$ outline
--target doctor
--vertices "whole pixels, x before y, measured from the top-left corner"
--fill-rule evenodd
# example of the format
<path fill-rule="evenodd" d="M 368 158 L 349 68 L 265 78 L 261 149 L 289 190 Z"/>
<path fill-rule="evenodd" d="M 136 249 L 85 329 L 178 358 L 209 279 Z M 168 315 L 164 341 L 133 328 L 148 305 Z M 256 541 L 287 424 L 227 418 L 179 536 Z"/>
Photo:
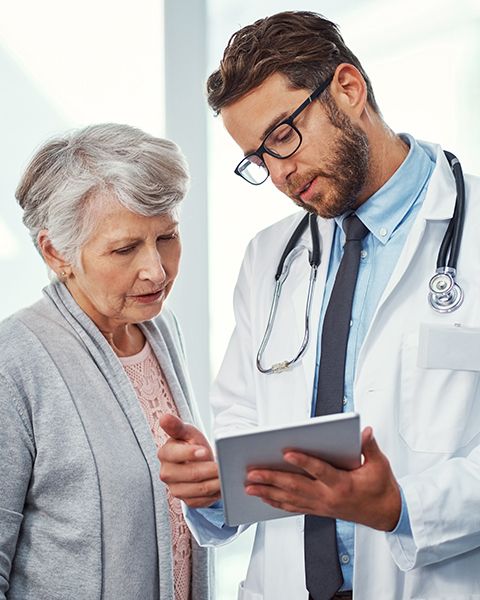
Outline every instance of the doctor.
<path fill-rule="evenodd" d="M 305 476 L 258 470 L 248 473 L 247 492 L 274 506 L 308 515 L 326 517 L 334 525 L 335 561 L 320 559 L 304 532 L 309 517 L 297 516 L 258 524 L 251 562 L 238 596 L 244 600 L 299 600 L 353 597 L 357 600 L 471 600 L 480 598 L 480 237 L 480 180 L 465 177 L 466 213 L 456 278 L 465 296 L 451 311 L 437 312 L 428 300 L 428 283 L 435 271 L 438 250 L 455 207 L 456 183 L 442 148 L 394 133 L 382 119 L 369 79 L 358 60 L 345 45 L 336 26 L 319 15 L 306 12 L 286 12 L 263 19 L 238 31 L 228 43 L 220 67 L 208 79 L 208 100 L 244 154 L 235 172 L 255 185 L 270 177 L 275 186 L 308 212 L 316 214 L 322 254 L 312 298 L 309 343 L 303 355 L 286 370 L 272 374 L 260 371 L 295 356 L 305 334 L 305 303 L 311 268 L 307 251 L 313 246 L 308 229 L 302 234 L 283 289 L 270 339 L 257 366 L 257 354 L 268 322 L 277 266 L 286 244 L 305 213 L 289 217 L 258 234 L 247 249 L 235 292 L 236 326 L 215 386 L 212 400 L 217 434 L 303 420 L 315 412 L 323 364 L 331 347 L 322 339 L 344 252 L 346 220 L 353 213 L 363 229 L 346 346 L 344 357 L 342 410 L 358 410 L 365 428 L 362 435 L 364 465 L 352 472 L 339 471 L 317 459 L 289 451 L 284 459 L 305 469 Z M 222 544 L 240 533 L 223 525 L 217 469 L 208 441 L 192 426 L 168 416 L 161 421 L 171 438 L 160 451 L 161 477 L 185 503 L 188 520 L 196 538 L 203 544 Z"/>

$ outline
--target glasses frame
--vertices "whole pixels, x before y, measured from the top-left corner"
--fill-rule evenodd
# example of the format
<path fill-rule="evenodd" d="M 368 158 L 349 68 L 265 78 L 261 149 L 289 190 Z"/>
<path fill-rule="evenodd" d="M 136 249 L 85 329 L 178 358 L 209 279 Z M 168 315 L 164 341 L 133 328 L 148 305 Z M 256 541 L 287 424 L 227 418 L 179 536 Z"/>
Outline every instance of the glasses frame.
<path fill-rule="evenodd" d="M 263 153 L 281 160 L 291 157 L 301 146 L 303 139 L 301 133 L 293 122 L 306 107 L 308 106 L 324 92 L 333 80 L 334 75 L 332 74 L 317 87 L 290 116 L 286 118 L 274 126 L 267 134 L 264 138 L 260 146 L 254 151 L 245 156 L 238 164 L 233 172 L 252 185 L 260 185 L 266 181 L 270 175 L 268 168 L 263 159 Z M 274 131 L 285 124 L 291 126 L 299 137 L 299 142 L 296 148 L 286 156 L 281 156 L 276 153 L 265 146 L 265 142 Z M 262 162 L 265 167 L 266 173 L 265 179 L 257 183 L 251 181 L 244 176 L 241 171 L 241 166 L 247 161 L 254 162 L 249 159 L 254 156 L 258 157 Z"/>

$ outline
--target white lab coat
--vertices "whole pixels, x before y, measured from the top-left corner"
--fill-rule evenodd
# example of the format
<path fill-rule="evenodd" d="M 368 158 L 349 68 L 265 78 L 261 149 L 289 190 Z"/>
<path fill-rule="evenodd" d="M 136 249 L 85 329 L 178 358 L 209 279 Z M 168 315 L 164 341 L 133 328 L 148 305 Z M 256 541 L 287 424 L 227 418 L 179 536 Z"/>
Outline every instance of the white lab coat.
<path fill-rule="evenodd" d="M 355 409 L 361 414 L 362 427 L 371 424 L 380 447 L 388 457 L 405 494 L 415 544 L 403 543 L 395 536 L 357 525 L 355 531 L 354 600 L 480 600 L 480 328 L 480 179 L 466 176 L 467 209 L 457 279 L 466 294 L 462 307 L 450 314 L 437 314 L 427 302 L 428 281 L 434 273 L 438 250 L 455 205 L 455 183 L 440 146 L 420 143 L 436 161 L 426 197 L 376 311 L 357 360 L 354 394 Z M 214 388 L 215 434 L 222 434 L 257 425 L 268 426 L 304 420 L 310 413 L 314 375 L 318 323 L 334 228 L 333 221 L 318 220 L 323 254 L 312 308 L 311 341 L 301 364 L 283 374 L 265 375 L 257 371 L 254 360 L 267 322 L 273 288 L 272 281 L 282 250 L 302 215 L 294 215 L 261 232 L 248 247 L 235 292 L 236 326 Z M 294 516 L 259 524 L 246 580 L 240 585 L 239 600 L 306 600 L 303 552 L 303 517 Z M 304 308 L 310 268 L 305 254 L 295 260 L 285 285 L 272 336 L 263 361 L 267 365 L 292 357 L 298 348 L 304 331 Z M 425 342 L 435 325 L 441 332 L 425 350 Z M 214 536 L 195 531 L 204 543 L 215 543 Z M 308 231 L 299 242 L 311 246 Z M 422 366 L 417 366 L 420 343 Z M 471 352 L 471 341 L 479 350 Z"/>

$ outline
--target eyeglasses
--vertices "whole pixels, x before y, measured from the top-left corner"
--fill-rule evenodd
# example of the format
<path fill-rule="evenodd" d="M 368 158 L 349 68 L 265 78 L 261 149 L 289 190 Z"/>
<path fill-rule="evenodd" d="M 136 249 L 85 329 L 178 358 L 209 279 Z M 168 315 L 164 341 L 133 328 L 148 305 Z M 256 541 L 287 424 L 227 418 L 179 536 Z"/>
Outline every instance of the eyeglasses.
<path fill-rule="evenodd" d="M 322 82 L 302 104 L 288 117 L 274 127 L 267 135 L 257 150 L 244 157 L 236 167 L 234 172 L 248 182 L 254 185 L 259 185 L 266 181 L 269 176 L 269 171 L 263 159 L 263 154 L 266 153 L 271 156 L 278 159 L 286 159 L 293 155 L 299 148 L 302 142 L 302 136 L 300 132 L 293 122 L 303 110 L 317 98 L 321 95 L 324 90 L 328 87 L 333 79 L 333 74 L 329 78 Z"/>

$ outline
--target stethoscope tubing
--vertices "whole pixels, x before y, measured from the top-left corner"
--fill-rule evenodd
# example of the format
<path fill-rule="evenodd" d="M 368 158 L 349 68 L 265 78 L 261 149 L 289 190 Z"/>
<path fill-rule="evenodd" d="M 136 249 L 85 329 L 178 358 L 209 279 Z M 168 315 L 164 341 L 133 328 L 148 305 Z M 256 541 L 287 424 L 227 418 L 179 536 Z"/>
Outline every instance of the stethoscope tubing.
<path fill-rule="evenodd" d="M 445 235 L 441 244 L 437 260 L 437 269 L 456 269 L 463 231 L 465 212 L 465 187 L 463 173 L 461 165 L 457 157 L 450 152 L 445 151 L 445 155 L 449 163 L 455 179 L 456 189 L 456 202 L 453 217 L 450 221 Z"/>
<path fill-rule="evenodd" d="M 264 335 L 260 344 L 256 359 L 257 370 L 265 374 L 276 373 L 286 370 L 303 356 L 308 346 L 310 334 L 310 315 L 314 289 L 321 256 L 320 240 L 317 223 L 316 214 L 306 214 L 295 229 L 282 254 L 275 276 L 275 285 L 273 298 Z M 309 255 L 309 261 L 311 268 L 305 309 L 304 326 L 304 336 L 300 347 L 297 353 L 292 359 L 279 362 L 268 368 L 262 366 L 262 357 L 271 335 L 283 284 L 288 275 L 291 263 L 287 261 L 307 227 L 309 227 L 312 241 L 312 249 Z"/>

